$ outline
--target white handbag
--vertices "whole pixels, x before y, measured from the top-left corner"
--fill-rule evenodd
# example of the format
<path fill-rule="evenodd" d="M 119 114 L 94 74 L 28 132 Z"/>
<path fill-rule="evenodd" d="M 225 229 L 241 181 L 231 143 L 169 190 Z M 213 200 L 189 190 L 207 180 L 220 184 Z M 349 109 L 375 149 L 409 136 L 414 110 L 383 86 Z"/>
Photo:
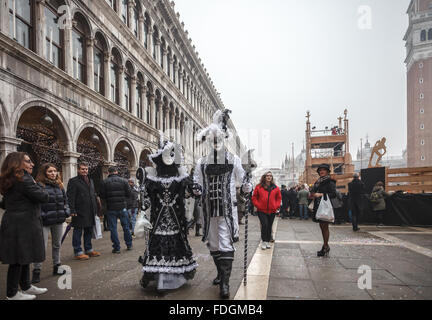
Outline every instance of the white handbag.
<path fill-rule="evenodd" d="M 93 228 L 93 231 L 92 238 L 98 240 L 98 239 L 102 239 L 102 232 L 100 219 L 96 214 L 95 219 L 95 224 Z"/>
<path fill-rule="evenodd" d="M 333 208 L 331 203 L 330 198 L 327 194 L 324 194 L 324 195 L 321 199 L 315 218 L 317 220 L 334 223 L 335 219 Z"/>
<path fill-rule="evenodd" d="M 144 211 L 141 211 L 139 214 L 135 225 L 134 234 L 136 237 L 137 238 L 143 238 L 145 235 L 146 231 L 148 231 L 152 229 L 152 225 L 150 221 L 148 220 Z"/>

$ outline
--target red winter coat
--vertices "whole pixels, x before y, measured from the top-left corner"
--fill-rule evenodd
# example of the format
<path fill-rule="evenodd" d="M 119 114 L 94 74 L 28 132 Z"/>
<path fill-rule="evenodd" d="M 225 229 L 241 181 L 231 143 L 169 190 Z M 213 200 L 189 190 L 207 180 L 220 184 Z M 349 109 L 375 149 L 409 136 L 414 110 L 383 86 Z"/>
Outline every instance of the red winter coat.
<path fill-rule="evenodd" d="M 276 213 L 280 209 L 282 198 L 280 189 L 276 185 L 272 185 L 269 187 L 269 191 L 265 189 L 260 183 L 255 189 L 252 198 L 252 204 L 256 207 L 258 212 L 266 213 L 267 214 Z"/>

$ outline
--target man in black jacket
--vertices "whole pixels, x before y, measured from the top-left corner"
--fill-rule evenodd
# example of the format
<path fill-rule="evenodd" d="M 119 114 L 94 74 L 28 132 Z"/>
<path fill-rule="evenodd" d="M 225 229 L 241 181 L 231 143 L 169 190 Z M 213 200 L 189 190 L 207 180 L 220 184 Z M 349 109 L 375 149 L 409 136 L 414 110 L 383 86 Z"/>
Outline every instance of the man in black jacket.
<path fill-rule="evenodd" d="M 282 184 L 281 188 L 282 188 L 281 192 L 282 198 L 281 212 L 280 213 L 282 219 L 286 219 L 288 216 L 288 208 L 290 203 L 289 194 L 289 193 L 286 186 Z"/>
<path fill-rule="evenodd" d="M 100 197 L 105 200 L 107 210 L 108 226 L 111 232 L 111 240 L 113 243 L 113 253 L 120 253 L 120 242 L 118 238 L 117 227 L 117 219 L 120 219 L 124 234 L 124 239 L 128 250 L 132 250 L 132 239 L 131 232 L 129 228 L 129 220 L 127 208 L 127 200 L 131 195 L 131 190 L 127 180 L 119 176 L 117 168 L 111 167 L 108 169 L 109 175 L 107 179 L 104 180 L 101 186 Z"/>
<path fill-rule="evenodd" d="M 296 193 L 295 188 L 293 185 L 288 192 L 289 203 L 290 209 L 289 213 L 290 219 L 293 219 L 295 217 L 297 204 L 297 191 Z"/>
<path fill-rule="evenodd" d="M 365 192 L 365 187 L 363 182 L 359 178 L 359 176 L 356 172 L 353 177 L 353 181 L 348 184 L 348 188 L 349 192 L 348 195 L 350 207 L 352 211 L 352 220 L 353 230 L 356 231 L 360 230 L 358 227 L 358 219 L 362 212 L 363 206 L 362 201 L 363 203 L 363 195 Z"/>
<path fill-rule="evenodd" d="M 95 217 L 97 213 L 97 202 L 94 184 L 92 180 L 88 176 L 88 165 L 85 163 L 79 163 L 78 168 L 78 176 L 69 180 L 67 188 L 67 195 L 72 219 L 73 235 L 72 243 L 73 245 L 75 257 L 78 260 L 87 260 L 91 257 L 95 257 L 100 256 L 100 253 L 93 250 L 91 241 L 93 232 L 93 227 L 95 224 Z M 85 255 L 81 247 L 81 239 L 84 232 L 84 245 Z"/>

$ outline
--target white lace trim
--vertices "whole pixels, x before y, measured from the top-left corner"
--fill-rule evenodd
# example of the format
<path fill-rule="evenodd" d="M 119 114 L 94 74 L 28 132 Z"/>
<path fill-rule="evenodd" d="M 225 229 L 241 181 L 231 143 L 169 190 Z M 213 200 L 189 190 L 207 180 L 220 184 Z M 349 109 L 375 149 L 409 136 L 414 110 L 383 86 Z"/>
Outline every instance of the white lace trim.
<path fill-rule="evenodd" d="M 146 266 L 159 266 L 174 267 L 178 267 L 188 265 L 191 263 L 195 262 L 193 258 L 189 259 L 185 257 L 177 261 L 173 260 L 169 258 L 166 261 L 165 257 L 162 257 L 162 259 L 158 261 L 154 255 L 153 257 L 150 261 L 150 257 L 148 257 L 146 262 Z"/>
<path fill-rule="evenodd" d="M 175 181 L 180 182 L 185 179 L 189 176 L 185 167 L 181 166 L 178 170 L 179 176 L 167 178 L 163 178 L 155 176 L 156 172 L 156 169 L 149 167 L 151 168 L 146 168 L 146 170 L 148 174 L 146 178 L 152 181 L 157 182 L 165 183 L 169 184 Z M 151 170 L 148 169 L 153 169 Z"/>
<path fill-rule="evenodd" d="M 181 274 L 195 270 L 199 265 L 195 262 L 195 263 L 189 266 L 177 267 L 172 267 L 154 266 L 156 267 L 148 266 L 144 266 L 141 272 L 158 273 Z"/>
<path fill-rule="evenodd" d="M 155 235 L 167 236 L 170 236 L 175 235 L 180 233 L 180 231 L 176 230 L 178 231 L 167 231 L 169 232 L 165 231 L 157 231 L 156 230 Z"/>

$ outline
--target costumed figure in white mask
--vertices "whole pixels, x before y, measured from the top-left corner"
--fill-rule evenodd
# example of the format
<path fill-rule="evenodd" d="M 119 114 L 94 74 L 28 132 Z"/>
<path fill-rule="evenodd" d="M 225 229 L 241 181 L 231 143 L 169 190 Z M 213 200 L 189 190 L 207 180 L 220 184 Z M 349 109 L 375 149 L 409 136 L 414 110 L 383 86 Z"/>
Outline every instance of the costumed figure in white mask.
<path fill-rule="evenodd" d="M 242 193 L 251 193 L 252 185 L 244 180 L 245 173 L 240 158 L 226 150 L 225 142 L 231 135 L 227 127 L 227 122 L 229 118 L 229 110 L 222 111 L 218 110 L 214 115 L 212 124 L 199 133 L 197 139 L 202 142 L 207 141 L 210 147 L 210 154 L 198 160 L 194 174 L 194 181 L 200 187 L 194 189 L 195 195 L 201 195 L 202 206 L 204 221 L 203 242 L 206 242 L 217 269 L 217 275 L 212 284 L 220 286 L 220 297 L 225 300 L 230 298 L 229 285 L 235 249 L 234 244 L 239 241 L 239 229 L 236 196 L 236 186 L 241 186 Z"/>
<path fill-rule="evenodd" d="M 161 139 L 160 146 L 158 152 L 149 156 L 150 161 L 156 166 L 145 168 L 145 179 L 141 188 L 145 189 L 142 210 L 147 210 L 150 206 L 150 221 L 153 227 L 149 236 L 146 252 L 140 260 L 143 265 L 143 276 L 141 280 L 142 287 L 146 288 L 151 281 L 156 281 L 157 291 L 163 291 L 177 289 L 194 277 L 198 265 L 194 259 L 192 251 L 187 238 L 187 223 L 185 213 L 185 192 L 193 193 L 193 181 L 188 174 L 187 169 L 181 165 L 183 161 L 181 146 Z"/>

